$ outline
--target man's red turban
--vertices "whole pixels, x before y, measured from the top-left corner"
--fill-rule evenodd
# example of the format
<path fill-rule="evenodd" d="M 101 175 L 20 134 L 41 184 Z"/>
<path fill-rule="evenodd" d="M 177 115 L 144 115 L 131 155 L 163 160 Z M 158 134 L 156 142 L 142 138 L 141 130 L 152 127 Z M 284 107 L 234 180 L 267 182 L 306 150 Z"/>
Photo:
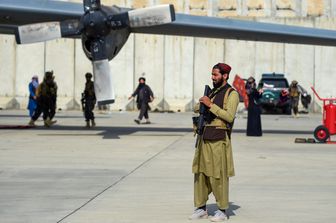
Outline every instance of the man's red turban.
<path fill-rule="evenodd" d="M 222 63 L 217 63 L 219 64 L 214 65 L 213 69 L 219 69 L 221 74 L 225 74 L 225 73 L 229 74 L 231 70 L 231 68 L 228 64 Z"/>

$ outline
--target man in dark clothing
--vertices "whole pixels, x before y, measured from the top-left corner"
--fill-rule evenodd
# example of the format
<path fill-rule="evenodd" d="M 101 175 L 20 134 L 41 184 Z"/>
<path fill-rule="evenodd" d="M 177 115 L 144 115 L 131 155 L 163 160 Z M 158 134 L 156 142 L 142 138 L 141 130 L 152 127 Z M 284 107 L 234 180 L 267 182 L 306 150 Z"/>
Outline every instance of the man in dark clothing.
<path fill-rule="evenodd" d="M 35 126 L 34 122 L 36 121 L 43 111 L 43 118 L 45 127 L 49 127 L 57 121 L 52 121 L 56 111 L 57 88 L 57 84 L 54 80 L 53 71 L 46 71 L 45 74 L 43 82 L 38 86 L 36 94 L 37 98 L 37 107 L 29 123 L 30 126 Z"/>
<path fill-rule="evenodd" d="M 94 90 L 94 82 L 90 79 L 92 79 L 92 74 L 90 73 L 86 73 L 85 75 L 86 79 L 85 88 L 82 99 L 83 100 L 82 102 L 84 113 L 85 118 L 86 122 L 86 127 L 89 128 L 90 126 L 90 120 L 91 122 L 91 127 L 95 127 L 96 125 L 95 121 L 94 120 L 94 115 L 93 110 L 95 106 L 96 102 L 96 98 Z"/>
<path fill-rule="evenodd" d="M 50 104 L 49 103 L 50 109 L 50 118 L 51 124 L 55 123 L 57 121 L 52 121 L 56 113 L 56 109 L 57 91 L 57 85 L 54 79 L 56 77 L 52 76 L 52 81 L 49 83 L 47 83 L 47 88 L 49 88 L 50 92 L 49 98 Z"/>
<path fill-rule="evenodd" d="M 144 116 L 146 120 L 145 124 L 150 124 L 150 122 L 148 114 L 149 106 L 149 102 L 152 102 L 154 98 L 153 93 L 151 89 L 145 82 L 146 81 L 144 77 L 140 77 L 139 80 L 139 84 L 135 91 L 134 92 L 128 99 L 134 98 L 136 95 L 137 97 L 136 99 L 137 107 L 140 111 L 138 118 L 138 119 L 133 120 L 138 124 L 140 124 L 141 121 Z"/>
<path fill-rule="evenodd" d="M 261 109 L 259 103 L 258 105 L 258 100 L 261 98 L 262 94 L 262 89 L 257 89 L 255 80 L 253 77 L 249 77 L 245 86 L 249 101 L 248 106 L 248 115 L 247 128 L 246 135 L 249 136 L 262 136 L 261 117 Z"/>

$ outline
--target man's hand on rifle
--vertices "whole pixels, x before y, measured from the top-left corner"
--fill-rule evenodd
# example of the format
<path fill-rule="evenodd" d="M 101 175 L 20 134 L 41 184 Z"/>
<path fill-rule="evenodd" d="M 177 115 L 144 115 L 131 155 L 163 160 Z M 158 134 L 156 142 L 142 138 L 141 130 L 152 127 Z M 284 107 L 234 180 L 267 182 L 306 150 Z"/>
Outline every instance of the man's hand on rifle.
<path fill-rule="evenodd" d="M 201 99 L 200 97 L 199 102 L 204 104 L 206 106 L 210 108 L 211 108 L 212 104 L 213 104 L 209 97 L 205 96 L 201 97 Z"/>

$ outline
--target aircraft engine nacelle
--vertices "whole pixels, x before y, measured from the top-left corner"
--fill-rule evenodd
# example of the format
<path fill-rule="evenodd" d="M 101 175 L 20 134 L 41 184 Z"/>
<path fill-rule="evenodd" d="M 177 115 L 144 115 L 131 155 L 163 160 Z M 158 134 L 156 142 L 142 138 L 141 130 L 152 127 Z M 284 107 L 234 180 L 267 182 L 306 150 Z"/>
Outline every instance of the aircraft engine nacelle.
<path fill-rule="evenodd" d="M 84 30 L 81 35 L 82 39 L 82 45 L 84 52 L 89 59 L 92 60 L 92 54 L 91 50 L 92 46 L 92 41 L 96 41 L 101 37 L 105 37 L 101 39 L 104 40 L 104 53 L 108 60 L 112 60 L 116 56 L 127 40 L 129 36 L 130 32 L 130 28 L 120 21 L 125 18 L 125 15 L 121 17 L 116 17 L 116 21 L 113 21 L 109 24 L 106 20 L 106 15 L 111 15 L 107 18 L 115 18 L 114 16 L 123 12 L 120 8 L 115 6 L 109 7 L 102 6 L 100 11 L 93 11 L 96 13 L 85 13 L 81 19 L 82 24 L 84 24 Z"/>
<path fill-rule="evenodd" d="M 128 29 L 123 29 L 121 30 L 113 30 L 105 37 L 106 45 L 105 43 L 106 48 L 106 52 L 108 60 L 112 60 L 119 52 L 128 39 L 130 33 Z M 91 61 L 92 59 L 92 55 L 90 45 L 91 47 L 92 40 L 85 35 L 82 35 L 82 46 L 85 54 Z"/>

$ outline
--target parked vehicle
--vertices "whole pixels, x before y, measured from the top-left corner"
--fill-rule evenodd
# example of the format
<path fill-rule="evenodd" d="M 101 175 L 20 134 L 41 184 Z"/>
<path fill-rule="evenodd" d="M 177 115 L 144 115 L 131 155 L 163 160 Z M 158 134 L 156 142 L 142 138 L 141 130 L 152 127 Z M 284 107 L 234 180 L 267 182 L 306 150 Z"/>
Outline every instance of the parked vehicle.
<path fill-rule="evenodd" d="M 258 89 L 263 88 L 263 93 L 262 97 L 258 102 L 261 106 L 263 113 L 269 113 L 271 112 L 282 113 L 290 115 L 292 108 L 290 99 L 289 94 L 289 84 L 284 74 L 278 73 L 263 73 L 258 85 Z M 248 97 L 245 89 L 246 83 L 246 79 L 242 78 L 238 75 L 235 75 L 233 83 L 234 88 L 237 90 L 240 96 L 240 102 L 244 102 L 245 107 L 247 110 L 248 102 Z M 299 113 L 308 113 L 309 105 L 311 102 L 311 95 L 300 85 L 298 85 L 299 91 L 301 95 L 301 101 L 303 108 Z"/>
<path fill-rule="evenodd" d="M 291 104 L 289 98 L 284 101 L 280 100 L 282 96 L 281 95 L 282 92 L 288 91 L 289 85 L 287 79 L 286 79 L 284 74 L 278 73 L 264 73 L 266 74 L 262 74 L 262 78 L 259 82 L 259 86 L 263 88 L 263 94 L 261 99 L 259 100 L 263 113 L 265 113 L 273 111 L 281 112 L 285 114 L 291 114 Z"/>

